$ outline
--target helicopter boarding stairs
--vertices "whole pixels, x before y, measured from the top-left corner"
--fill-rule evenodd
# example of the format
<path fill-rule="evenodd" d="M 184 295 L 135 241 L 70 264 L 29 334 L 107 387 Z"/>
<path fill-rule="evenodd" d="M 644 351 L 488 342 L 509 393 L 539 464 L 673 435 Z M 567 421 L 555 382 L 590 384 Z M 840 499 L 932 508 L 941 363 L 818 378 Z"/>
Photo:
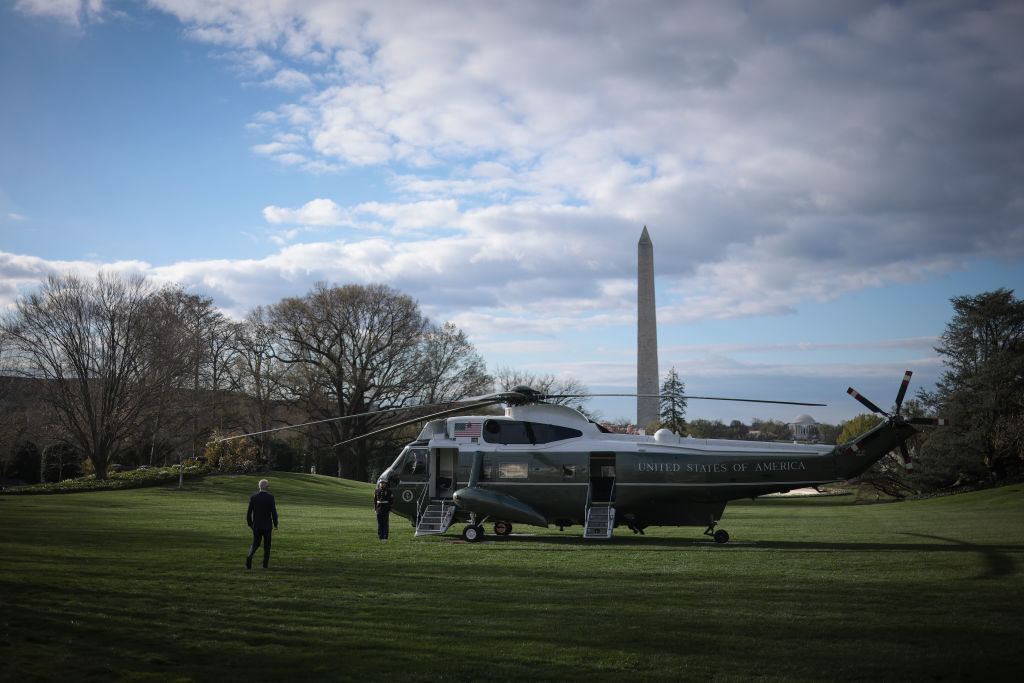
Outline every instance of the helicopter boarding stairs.
<path fill-rule="evenodd" d="M 588 498 L 583 537 L 587 539 L 606 539 L 611 538 L 614 526 L 615 516 L 615 510 L 613 506 L 614 496 L 614 478 L 609 481 L 592 481 L 588 494 Z"/>
<path fill-rule="evenodd" d="M 583 537 L 587 539 L 611 539 L 615 521 L 614 494 L 614 479 L 607 482 L 592 482 L 588 495 Z M 416 524 L 415 536 L 438 535 L 445 533 L 452 524 L 456 507 L 452 499 L 428 499 L 425 495 L 420 498 L 418 507 L 421 511 Z"/>
<path fill-rule="evenodd" d="M 428 490 L 424 489 L 417 506 L 420 511 L 416 526 L 415 536 L 436 535 L 445 533 L 451 526 L 456 508 L 451 498 L 429 499 L 425 496 Z"/>

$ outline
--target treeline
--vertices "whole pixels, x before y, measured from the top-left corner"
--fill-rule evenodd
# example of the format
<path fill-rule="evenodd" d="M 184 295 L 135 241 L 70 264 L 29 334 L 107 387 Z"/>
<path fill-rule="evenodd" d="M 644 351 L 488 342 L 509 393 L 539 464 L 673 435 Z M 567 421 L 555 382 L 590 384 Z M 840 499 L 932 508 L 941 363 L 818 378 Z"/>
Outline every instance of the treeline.
<path fill-rule="evenodd" d="M 821 442 L 826 444 L 835 443 L 843 427 L 821 423 L 814 426 L 810 433 L 801 435 L 797 438 L 791 431 L 789 425 L 777 420 L 755 419 L 748 425 L 738 420 L 734 420 L 727 424 L 719 420 L 698 419 L 686 422 L 687 433 L 696 438 L 729 439 L 760 441 L 784 441 L 793 440 Z"/>
<path fill-rule="evenodd" d="M 720 420 L 697 419 L 687 422 L 685 415 L 688 406 L 685 383 L 674 366 L 667 373 L 660 389 L 659 406 L 659 421 L 645 426 L 647 433 L 652 433 L 661 428 L 669 429 L 682 436 L 690 435 L 695 438 L 767 441 L 779 441 L 796 439 L 789 425 L 780 421 L 754 418 L 751 425 L 747 425 L 738 420 L 731 421 L 728 425 Z M 799 435 L 799 440 L 827 443 L 835 443 L 843 427 L 818 423 Z"/>
<path fill-rule="evenodd" d="M 166 464 L 203 456 L 212 438 L 270 430 L 298 423 L 326 420 L 302 429 L 261 434 L 221 447 L 217 454 L 237 458 L 244 449 L 256 469 L 307 469 L 311 467 L 362 481 L 394 456 L 396 443 L 377 439 L 339 448 L 333 445 L 379 426 L 382 415 L 333 420 L 377 410 L 441 403 L 492 390 L 493 380 L 466 335 L 451 323 L 433 324 L 423 315 L 414 299 L 385 285 L 315 285 L 306 295 L 255 308 L 242 322 L 232 321 L 216 309 L 209 298 L 184 292 L 180 287 L 158 287 L 146 279 L 101 273 L 95 280 L 71 275 L 51 276 L 38 290 L 22 296 L 0 326 L 0 400 L 0 477 L 35 481 L 90 472 L 103 479 L 113 467 Z M 391 438 L 408 440 L 406 433 Z"/>

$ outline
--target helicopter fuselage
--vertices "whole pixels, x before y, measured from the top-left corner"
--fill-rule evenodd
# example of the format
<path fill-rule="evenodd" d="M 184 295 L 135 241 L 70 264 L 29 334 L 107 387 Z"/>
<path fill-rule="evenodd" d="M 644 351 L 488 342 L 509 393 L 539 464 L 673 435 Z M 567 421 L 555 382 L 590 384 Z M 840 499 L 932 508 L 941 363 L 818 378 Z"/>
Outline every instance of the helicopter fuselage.
<path fill-rule="evenodd" d="M 468 519 L 475 524 L 487 519 L 544 526 L 552 524 L 562 527 L 584 523 L 589 509 L 598 504 L 614 507 L 616 525 L 624 523 L 636 530 L 649 526 L 715 526 L 728 501 L 821 484 L 855 475 L 915 432 L 912 428 L 884 424 L 862 436 L 854 453 L 846 446 L 682 438 L 664 429 L 649 437 L 608 433 L 571 408 L 546 403 L 507 407 L 505 416 L 463 416 L 432 421 L 381 476 L 395 491 L 394 511 L 416 523 L 429 503 L 448 501 L 454 512 L 453 521 Z"/>

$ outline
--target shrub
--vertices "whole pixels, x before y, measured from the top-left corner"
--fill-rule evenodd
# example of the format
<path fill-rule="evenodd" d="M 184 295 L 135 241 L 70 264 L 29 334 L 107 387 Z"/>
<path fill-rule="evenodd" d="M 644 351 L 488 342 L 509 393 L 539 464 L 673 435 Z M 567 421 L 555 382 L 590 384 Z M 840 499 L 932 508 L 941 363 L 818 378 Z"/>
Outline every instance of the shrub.
<path fill-rule="evenodd" d="M 260 450 L 257 444 L 248 438 L 240 438 L 229 441 L 211 442 L 207 447 L 205 454 L 206 460 L 209 466 L 225 473 L 251 473 L 257 471 L 260 458 Z M 215 433 L 214 438 L 219 438 Z"/>
<path fill-rule="evenodd" d="M 1 490 L 0 493 L 12 495 L 23 495 L 80 492 L 84 491 L 138 488 L 160 485 L 176 481 L 179 475 L 176 467 L 158 468 L 148 467 L 130 471 L 112 472 L 106 480 L 97 480 L 93 474 L 76 479 L 68 479 L 60 482 L 35 485 Z M 197 478 L 209 473 L 209 467 L 195 465 L 184 469 L 183 476 L 187 479 Z"/>

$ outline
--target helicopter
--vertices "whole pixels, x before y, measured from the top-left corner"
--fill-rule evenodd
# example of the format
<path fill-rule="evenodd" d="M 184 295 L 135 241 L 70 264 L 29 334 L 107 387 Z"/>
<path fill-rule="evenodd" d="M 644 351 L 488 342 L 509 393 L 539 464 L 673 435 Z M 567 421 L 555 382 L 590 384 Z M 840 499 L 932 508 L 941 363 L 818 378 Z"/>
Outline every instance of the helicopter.
<path fill-rule="evenodd" d="M 909 472 L 913 465 L 905 442 L 918 432 L 914 425 L 944 425 L 948 420 L 904 417 L 899 413 L 912 373 L 906 372 L 891 415 L 851 388 L 849 394 L 885 420 L 850 442 L 834 446 L 682 437 L 664 428 L 649 436 L 612 433 L 571 407 L 548 401 L 570 396 L 540 393 L 526 386 L 464 401 L 468 404 L 398 423 L 336 444 L 340 446 L 403 426 L 426 421 L 417 438 L 407 445 L 377 480 L 388 484 L 396 497 L 392 511 L 410 520 L 417 536 L 445 534 L 454 524 L 465 523 L 460 535 L 467 542 L 480 542 L 490 521 L 497 536 L 510 536 L 513 524 L 564 528 L 581 525 L 584 539 L 608 539 L 619 525 L 641 534 L 650 526 L 697 526 L 717 543 L 727 543 L 730 534 L 717 526 L 729 501 L 788 491 L 856 477 L 889 452 L 899 449 Z M 697 396 L 684 398 L 806 405 L 823 404 Z M 504 415 L 464 414 L 469 410 L 505 403 Z"/>

